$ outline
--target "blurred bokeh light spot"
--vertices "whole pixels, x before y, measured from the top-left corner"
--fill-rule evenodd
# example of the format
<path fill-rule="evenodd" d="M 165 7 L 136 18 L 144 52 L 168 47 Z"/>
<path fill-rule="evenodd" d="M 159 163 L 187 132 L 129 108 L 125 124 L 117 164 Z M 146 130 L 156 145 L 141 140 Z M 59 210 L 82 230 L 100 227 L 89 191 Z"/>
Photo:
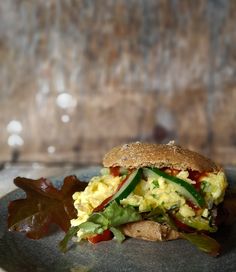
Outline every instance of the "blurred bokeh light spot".
<path fill-rule="evenodd" d="M 20 133 L 22 130 L 23 129 L 22 126 L 21 122 L 20 122 L 16 120 L 12 120 L 8 123 L 7 128 L 8 133 L 13 134 L 15 133 L 16 134 Z"/>
<path fill-rule="evenodd" d="M 62 108 L 65 109 L 73 107 L 75 107 L 77 103 L 76 104 L 76 100 L 73 97 L 73 96 L 67 93 L 62 93 L 58 95 L 56 101 L 57 105 Z"/>
<path fill-rule="evenodd" d="M 62 115 L 61 117 L 61 121 L 64 123 L 68 123 L 70 120 L 70 116 L 65 114 L 66 115 Z"/>
<path fill-rule="evenodd" d="M 23 145 L 24 143 L 23 138 L 16 134 L 13 134 L 9 136 L 8 139 L 8 145 L 12 147 L 18 147 Z"/>
<path fill-rule="evenodd" d="M 35 162 L 34 163 L 33 161 L 32 166 L 34 169 L 38 169 L 43 168 L 43 165 L 39 163 Z"/>
<path fill-rule="evenodd" d="M 48 153 L 51 154 L 55 153 L 56 149 L 54 146 L 49 146 L 47 149 Z"/>

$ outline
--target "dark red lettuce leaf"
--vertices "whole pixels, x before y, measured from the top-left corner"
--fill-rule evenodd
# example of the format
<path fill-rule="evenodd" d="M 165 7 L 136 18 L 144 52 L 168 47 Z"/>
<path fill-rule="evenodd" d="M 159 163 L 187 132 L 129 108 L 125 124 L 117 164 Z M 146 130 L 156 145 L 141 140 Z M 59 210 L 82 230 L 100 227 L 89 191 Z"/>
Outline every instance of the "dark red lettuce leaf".
<path fill-rule="evenodd" d="M 73 205 L 73 201 L 72 197 L 73 193 L 84 190 L 88 183 L 79 181 L 76 176 L 69 176 L 64 179 L 64 182 L 60 190 L 54 187 L 50 181 L 44 178 L 36 180 L 18 177 L 13 181 L 17 186 L 25 191 L 26 195 L 26 199 L 20 199 L 10 202 L 8 209 L 8 229 L 11 231 L 24 232 L 28 238 L 35 239 L 39 239 L 47 235 L 49 231 L 49 228 L 53 223 L 57 225 L 66 233 L 70 227 L 70 220 L 76 217 L 76 210 Z"/>

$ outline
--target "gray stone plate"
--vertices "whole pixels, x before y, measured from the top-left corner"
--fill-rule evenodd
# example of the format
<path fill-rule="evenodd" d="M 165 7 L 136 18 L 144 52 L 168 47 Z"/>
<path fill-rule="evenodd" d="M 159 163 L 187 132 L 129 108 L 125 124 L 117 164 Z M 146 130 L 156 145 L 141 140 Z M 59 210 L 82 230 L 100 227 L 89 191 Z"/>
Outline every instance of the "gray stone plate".
<path fill-rule="evenodd" d="M 236 227 L 235 225 L 228 229 L 222 230 L 219 238 L 222 242 L 222 254 L 216 258 L 207 255 L 199 251 L 187 241 L 181 240 L 160 243 L 143 241 L 134 239 L 128 239 L 120 245 L 114 241 L 102 242 L 95 245 L 85 242 L 81 244 L 74 244 L 66 254 L 60 253 L 57 246 L 64 234 L 59 231 L 55 232 L 43 239 L 37 241 L 28 239 L 21 234 L 8 232 L 6 227 L 7 213 L 7 207 L 9 202 L 24 195 L 21 190 L 17 190 L 0 199 L 0 266 L 7 271 L 69 271 L 73 272 L 84 271 L 173 271 L 189 272 L 198 271 L 236 271 Z M 75 171 L 76 175 L 83 180 L 87 180 L 92 176 L 98 172 L 98 168 L 89 168 L 87 169 Z M 228 168 L 227 173 L 231 186 L 236 186 L 235 178 L 236 172 L 235 168 Z M 59 182 L 63 178 L 58 179 L 54 178 L 54 182 Z"/>

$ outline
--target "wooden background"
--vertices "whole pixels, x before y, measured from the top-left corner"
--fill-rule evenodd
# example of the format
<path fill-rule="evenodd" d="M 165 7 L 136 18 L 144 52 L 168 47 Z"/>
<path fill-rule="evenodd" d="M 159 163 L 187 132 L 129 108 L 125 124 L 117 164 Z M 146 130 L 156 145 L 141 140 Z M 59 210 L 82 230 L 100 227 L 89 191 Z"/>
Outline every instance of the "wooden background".
<path fill-rule="evenodd" d="M 34 0 L 9 0 L 0 2 L 0 161 L 11 160 L 15 149 L 7 144 L 11 133 L 5 129 L 11 120 L 19 120 L 23 128 L 19 135 L 25 144 L 17 148 L 20 152 L 19 161 L 63 161 L 85 163 L 99 163 L 104 153 L 112 146 L 121 143 L 136 140 L 163 142 L 174 139 L 179 143 L 202 152 L 224 164 L 236 164 L 236 12 L 236 1 L 232 0 L 112 0 L 57 0 L 38 1 Z M 69 94 L 72 101 L 68 107 L 59 107 L 57 101 L 60 94 Z M 61 121 L 63 115 L 69 116 L 70 120 L 65 123 Z"/>

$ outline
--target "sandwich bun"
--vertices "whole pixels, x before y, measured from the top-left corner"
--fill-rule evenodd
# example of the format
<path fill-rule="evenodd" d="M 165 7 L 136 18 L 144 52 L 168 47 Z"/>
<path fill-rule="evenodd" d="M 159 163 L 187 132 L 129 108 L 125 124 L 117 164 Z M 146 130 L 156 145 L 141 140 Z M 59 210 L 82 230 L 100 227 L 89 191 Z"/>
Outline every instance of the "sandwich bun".
<path fill-rule="evenodd" d="M 182 170 L 189 170 L 201 172 L 218 172 L 222 169 L 218 165 L 211 160 L 196 152 L 186 149 L 171 142 L 167 144 L 157 144 L 134 142 L 136 143 L 131 143 L 122 145 L 115 147 L 104 156 L 103 163 L 104 167 L 121 167 L 128 168 L 155 167 L 160 168 L 167 167 Z"/>
<path fill-rule="evenodd" d="M 196 152 L 184 148 L 171 142 L 167 144 L 156 144 L 136 142 L 122 145 L 115 147 L 104 156 L 103 163 L 104 167 L 121 167 L 133 169 L 133 168 L 152 167 L 162 168 L 165 167 L 188 171 L 197 171 L 201 173 L 205 172 L 218 173 L 219 171 L 223 171 L 218 165 L 211 160 Z M 162 241 L 173 240 L 181 238 L 181 234 L 177 231 L 164 224 L 162 224 L 148 220 L 142 220 L 142 221 L 125 224 L 121 228 L 122 232 L 127 236 L 139 239 L 154 241 Z"/>

